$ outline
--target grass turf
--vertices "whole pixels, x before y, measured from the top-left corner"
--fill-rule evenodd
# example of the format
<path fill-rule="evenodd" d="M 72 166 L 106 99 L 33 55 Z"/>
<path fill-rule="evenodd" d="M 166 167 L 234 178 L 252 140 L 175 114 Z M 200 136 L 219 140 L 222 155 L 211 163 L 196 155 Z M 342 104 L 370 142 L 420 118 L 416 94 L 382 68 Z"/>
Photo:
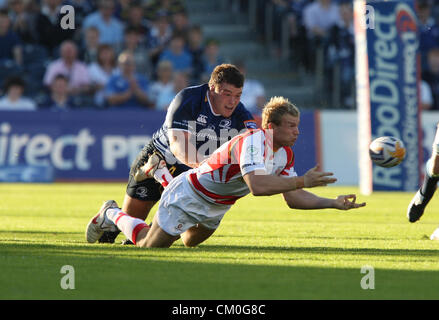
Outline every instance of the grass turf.
<path fill-rule="evenodd" d="M 0 184 L 0 299 L 239 299 L 439 299 L 439 242 L 427 240 L 439 222 L 437 197 L 432 200 L 423 219 L 415 224 L 408 223 L 405 214 L 413 193 L 375 193 L 370 197 L 359 196 L 357 201 L 367 201 L 367 207 L 352 211 L 323 210 L 301 211 L 288 209 L 281 196 L 255 198 L 250 196 L 241 199 L 226 215 L 219 228 L 210 239 L 196 248 L 185 248 L 179 240 L 170 249 L 146 249 L 118 245 L 124 236 L 120 234 L 115 245 L 85 244 L 84 234 L 85 226 L 104 200 L 112 198 L 122 203 L 125 185 L 120 183 L 90 184 L 57 183 L 53 184 Z M 60 272 L 63 265 L 73 265 L 75 273 L 75 290 L 63 290 L 60 285 L 63 276 Z M 375 290 L 363 290 L 360 285 L 363 274 L 360 269 L 365 265 L 374 267 Z M 339 194 L 358 192 L 356 188 L 327 187 L 312 190 L 324 197 L 334 197 Z"/>

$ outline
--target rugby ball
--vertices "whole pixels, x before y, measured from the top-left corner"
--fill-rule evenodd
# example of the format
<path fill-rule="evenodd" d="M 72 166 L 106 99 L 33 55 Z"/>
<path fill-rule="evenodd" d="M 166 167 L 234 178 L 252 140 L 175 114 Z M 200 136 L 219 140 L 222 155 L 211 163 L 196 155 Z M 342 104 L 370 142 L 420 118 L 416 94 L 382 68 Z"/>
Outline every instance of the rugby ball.
<path fill-rule="evenodd" d="M 404 160 L 406 152 L 403 142 L 399 139 L 395 137 L 389 136 L 384 136 L 376 139 L 371 142 L 369 149 L 369 154 L 371 159 L 375 164 L 379 166 L 388 168 L 393 167 L 399 164 Z"/>

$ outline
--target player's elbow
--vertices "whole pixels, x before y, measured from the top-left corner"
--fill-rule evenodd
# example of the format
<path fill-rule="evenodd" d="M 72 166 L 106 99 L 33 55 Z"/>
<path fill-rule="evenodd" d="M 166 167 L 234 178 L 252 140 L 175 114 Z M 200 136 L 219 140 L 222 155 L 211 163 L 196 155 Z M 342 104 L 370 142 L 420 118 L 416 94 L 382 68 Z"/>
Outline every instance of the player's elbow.
<path fill-rule="evenodd" d="M 266 184 L 261 177 L 253 173 L 250 174 L 246 175 L 245 174 L 244 179 L 252 195 L 257 196 L 262 196 L 267 195 L 267 189 Z"/>
<path fill-rule="evenodd" d="M 257 185 L 251 185 L 250 187 L 249 185 L 250 192 L 251 192 L 253 196 L 263 196 L 268 195 L 265 188 L 263 186 Z"/>

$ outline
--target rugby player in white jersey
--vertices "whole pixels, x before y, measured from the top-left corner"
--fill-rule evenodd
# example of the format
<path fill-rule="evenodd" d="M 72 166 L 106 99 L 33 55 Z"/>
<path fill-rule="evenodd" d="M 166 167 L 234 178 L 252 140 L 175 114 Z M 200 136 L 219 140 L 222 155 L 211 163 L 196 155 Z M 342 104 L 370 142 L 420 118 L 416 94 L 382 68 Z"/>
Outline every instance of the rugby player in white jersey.
<path fill-rule="evenodd" d="M 282 193 L 288 207 L 296 209 L 314 209 L 333 208 L 344 210 L 363 207 L 366 203 L 357 203 L 355 194 L 341 195 L 334 199 L 322 198 L 303 189 L 330 184 L 336 181 L 331 172 L 320 172 L 316 166 L 299 177 L 294 170 L 294 154 L 291 148 L 299 136 L 300 113 L 296 107 L 286 99 L 281 97 L 274 97 L 265 105 L 262 116 L 262 129 L 254 129 L 237 136 L 217 149 L 211 156 L 198 167 L 185 172 L 172 180 L 163 192 L 158 209 L 150 228 L 143 220 L 129 216 L 121 210 L 113 200 L 106 201 L 98 213 L 88 224 L 86 234 L 87 242 L 95 243 L 106 229 L 116 226 L 135 244 L 141 247 L 170 247 L 177 239 L 181 238 L 185 246 L 196 246 L 210 237 L 218 227 L 224 215 L 238 199 L 250 193 L 256 196 L 267 196 Z"/>

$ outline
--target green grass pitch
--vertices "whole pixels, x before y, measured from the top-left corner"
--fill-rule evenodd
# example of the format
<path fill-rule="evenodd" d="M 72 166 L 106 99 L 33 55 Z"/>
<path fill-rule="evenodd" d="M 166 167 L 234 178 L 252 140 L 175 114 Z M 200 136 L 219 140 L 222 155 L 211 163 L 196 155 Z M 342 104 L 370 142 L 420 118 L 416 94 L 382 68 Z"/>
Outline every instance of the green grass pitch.
<path fill-rule="evenodd" d="M 411 225 L 406 218 L 406 209 L 413 193 L 375 193 L 371 196 L 359 196 L 357 201 L 367 201 L 367 207 L 352 211 L 322 210 L 304 211 L 292 210 L 287 207 L 281 196 L 259 197 L 248 196 L 240 200 L 226 215 L 215 234 L 197 248 L 185 248 L 179 240 L 169 249 L 146 249 L 119 245 L 124 236 L 120 234 L 115 245 L 86 244 L 84 236 L 85 226 L 104 200 L 115 199 L 121 205 L 126 184 L 118 183 L 58 183 L 54 184 L 0 184 L 0 299 L 210 299 L 282 299 L 439 299 L 439 243 L 427 239 L 439 223 L 439 200 L 434 197 L 421 221 Z M 66 264 L 74 267 L 74 290 L 61 289 L 61 269 Z M 326 187 L 314 189 L 315 193 L 329 198 L 340 194 L 358 192 L 357 188 Z M 375 288 L 366 290 L 361 287 L 362 278 L 370 273 L 360 273 L 363 266 L 373 266 Z M 151 221 L 153 213 L 146 220 Z"/>

